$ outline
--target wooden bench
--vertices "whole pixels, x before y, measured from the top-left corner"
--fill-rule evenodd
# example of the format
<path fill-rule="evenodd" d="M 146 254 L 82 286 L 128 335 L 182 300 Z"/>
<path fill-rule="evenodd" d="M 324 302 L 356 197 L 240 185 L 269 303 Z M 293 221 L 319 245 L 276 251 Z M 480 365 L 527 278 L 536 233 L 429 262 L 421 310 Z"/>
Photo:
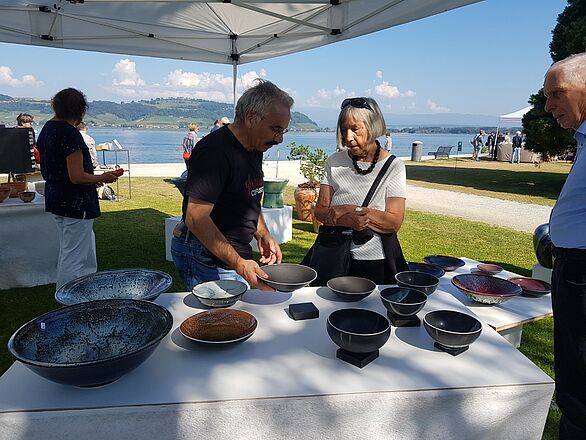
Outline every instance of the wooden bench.
<path fill-rule="evenodd" d="M 436 159 L 439 157 L 445 157 L 449 159 L 450 151 L 451 153 L 452 146 L 439 146 L 436 152 L 429 152 L 428 155 L 434 155 Z"/>

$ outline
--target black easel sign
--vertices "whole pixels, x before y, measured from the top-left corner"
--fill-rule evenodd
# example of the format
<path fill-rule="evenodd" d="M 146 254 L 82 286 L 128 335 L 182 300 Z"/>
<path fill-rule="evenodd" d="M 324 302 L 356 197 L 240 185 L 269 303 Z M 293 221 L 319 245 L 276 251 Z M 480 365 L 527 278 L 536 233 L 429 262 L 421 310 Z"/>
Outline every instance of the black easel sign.
<path fill-rule="evenodd" d="M 11 173 L 15 174 L 22 173 L 31 173 L 35 171 L 35 162 L 33 145 L 35 141 L 34 136 L 34 130 L 31 128 L 0 128 L 0 173 Z"/>

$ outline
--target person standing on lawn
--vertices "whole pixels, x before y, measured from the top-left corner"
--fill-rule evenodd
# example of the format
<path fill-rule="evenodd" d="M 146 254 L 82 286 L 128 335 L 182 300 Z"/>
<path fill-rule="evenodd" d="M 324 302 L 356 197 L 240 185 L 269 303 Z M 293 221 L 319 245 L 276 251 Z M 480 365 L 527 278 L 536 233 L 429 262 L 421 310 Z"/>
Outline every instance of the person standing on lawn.
<path fill-rule="evenodd" d="M 252 288 L 270 289 L 257 280 L 257 275 L 267 276 L 252 258 L 251 240 L 256 237 L 261 255 L 260 264 L 279 264 L 282 259 L 280 247 L 269 232 L 263 218 L 260 204 L 263 191 L 262 157 L 264 152 L 283 141 L 290 119 L 293 100 L 288 94 L 269 81 L 257 80 L 257 84 L 245 91 L 236 104 L 234 122 L 218 129 L 201 139 L 189 162 L 183 209 L 183 221 L 174 230 L 171 251 L 175 265 L 190 291 L 194 285 L 208 281 L 222 279 L 234 279 L 247 282 Z"/>
<path fill-rule="evenodd" d="M 552 277 L 552 299 L 554 319 L 554 363 L 557 403 L 562 413 L 560 421 L 560 440 L 575 439 L 586 439 L 586 202 L 586 155 L 584 147 L 586 143 L 586 53 L 571 56 L 552 65 L 546 74 L 543 88 L 546 99 L 545 110 L 553 115 L 561 127 L 574 129 L 577 149 L 574 163 L 550 216 L 550 233 L 554 248 L 554 265 Z"/>

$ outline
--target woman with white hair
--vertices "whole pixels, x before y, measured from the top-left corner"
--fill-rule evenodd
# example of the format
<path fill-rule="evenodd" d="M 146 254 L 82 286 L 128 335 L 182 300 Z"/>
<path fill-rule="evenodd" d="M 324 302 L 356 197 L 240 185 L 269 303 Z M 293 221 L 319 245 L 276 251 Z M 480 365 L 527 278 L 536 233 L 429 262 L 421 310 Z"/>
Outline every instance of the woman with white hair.
<path fill-rule="evenodd" d="M 512 140 L 512 144 L 511 163 L 512 165 L 515 161 L 515 156 L 517 160 L 517 163 L 520 163 L 521 147 L 522 147 L 523 139 L 521 131 L 517 131 L 515 135 Z"/>
<path fill-rule="evenodd" d="M 342 103 L 337 126 L 337 140 L 339 145 L 345 148 L 335 153 L 328 159 L 315 210 L 316 216 L 327 228 L 332 227 L 352 232 L 353 236 L 350 248 L 351 260 L 348 275 L 367 278 L 378 284 L 393 284 L 396 272 L 408 269 L 396 235 L 403 222 L 405 213 L 406 181 L 405 165 L 384 149 L 376 139 L 386 133 L 385 120 L 376 101 L 372 98 L 358 97 L 345 99 Z M 328 282 L 322 271 L 318 271 L 318 284 Z M 363 206 L 371 189 L 374 188 L 371 199 Z M 381 178 L 377 185 L 373 185 L 380 172 Z"/>

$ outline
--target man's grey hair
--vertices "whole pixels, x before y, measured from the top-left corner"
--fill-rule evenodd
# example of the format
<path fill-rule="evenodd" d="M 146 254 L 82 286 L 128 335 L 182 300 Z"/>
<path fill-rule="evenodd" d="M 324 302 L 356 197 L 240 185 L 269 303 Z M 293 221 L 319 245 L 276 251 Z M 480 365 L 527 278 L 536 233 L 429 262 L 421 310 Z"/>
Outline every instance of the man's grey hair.
<path fill-rule="evenodd" d="M 572 84 L 578 86 L 586 86 L 586 52 L 578 54 L 575 54 L 553 64 L 546 74 L 553 70 L 561 69 L 565 75 L 565 79 Z"/>
<path fill-rule="evenodd" d="M 371 98 L 364 98 L 372 109 L 364 108 L 359 108 L 348 105 L 341 110 L 338 118 L 337 127 L 337 144 L 340 146 L 345 146 L 345 138 L 341 130 L 341 125 L 350 117 L 358 121 L 362 121 L 365 125 L 368 132 L 367 143 L 374 143 L 377 138 L 384 135 L 387 131 L 384 117 L 376 101 Z"/>
<path fill-rule="evenodd" d="M 238 99 L 235 110 L 235 122 L 243 122 L 247 113 L 254 113 L 255 120 L 258 121 L 268 116 L 273 110 L 273 105 L 286 105 L 289 109 L 294 105 L 294 100 L 284 91 L 271 82 L 259 78 L 255 80 L 256 84 L 245 91 L 242 96 Z"/>

